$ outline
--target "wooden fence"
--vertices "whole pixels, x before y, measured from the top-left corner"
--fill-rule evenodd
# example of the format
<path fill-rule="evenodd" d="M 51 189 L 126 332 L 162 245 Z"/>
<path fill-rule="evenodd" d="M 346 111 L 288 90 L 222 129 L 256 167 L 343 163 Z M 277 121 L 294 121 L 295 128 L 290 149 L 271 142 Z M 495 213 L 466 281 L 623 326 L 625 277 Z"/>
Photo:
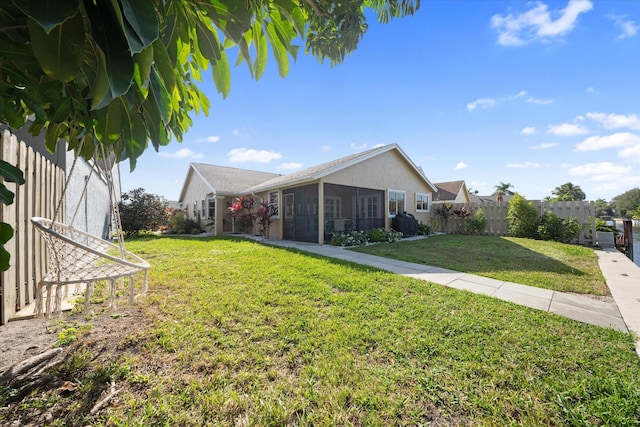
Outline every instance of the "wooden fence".
<path fill-rule="evenodd" d="M 64 171 L 11 134 L 8 130 L 4 130 L 0 136 L 0 155 L 2 159 L 23 171 L 25 178 L 25 184 L 18 186 L 12 183 L 5 183 L 8 189 L 15 193 L 14 203 L 8 206 L 2 205 L 0 211 L 0 220 L 14 227 L 14 236 L 4 247 L 11 254 L 9 271 L 0 273 L 0 324 L 6 324 L 18 311 L 35 300 L 35 285 L 45 272 L 48 256 L 44 242 L 29 220 L 34 216 L 52 218 L 57 204 L 62 195 L 65 177 Z M 59 217 L 64 219 L 64 212 L 60 212 Z"/>
<path fill-rule="evenodd" d="M 540 200 L 533 200 L 532 203 L 540 215 L 546 212 L 550 212 L 564 219 L 572 217 L 585 226 L 583 231 L 579 236 L 576 242 L 583 245 L 588 244 L 594 244 L 595 228 L 595 217 L 594 202 L 583 201 L 552 202 Z M 452 205 L 452 211 L 464 208 L 474 213 L 480 208 L 483 212 L 487 220 L 487 224 L 484 234 L 495 235 L 507 235 L 508 231 L 507 213 L 508 209 L 508 202 L 476 202 L 467 204 L 457 203 Z M 465 232 L 465 220 L 452 215 L 444 227 L 432 211 L 432 222 L 437 229 L 449 233 L 460 233 Z M 437 209 L 439 205 L 434 203 L 433 210 Z"/>

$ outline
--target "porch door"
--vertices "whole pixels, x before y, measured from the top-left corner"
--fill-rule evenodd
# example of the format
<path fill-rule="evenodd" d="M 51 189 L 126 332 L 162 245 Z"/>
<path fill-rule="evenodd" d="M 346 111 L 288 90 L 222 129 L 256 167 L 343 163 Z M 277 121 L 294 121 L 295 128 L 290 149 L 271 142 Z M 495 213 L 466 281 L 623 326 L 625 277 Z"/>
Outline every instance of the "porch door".
<path fill-rule="evenodd" d="M 295 213 L 294 194 L 292 193 L 283 194 L 284 198 L 283 227 L 283 239 L 288 240 L 294 240 L 295 234 Z"/>

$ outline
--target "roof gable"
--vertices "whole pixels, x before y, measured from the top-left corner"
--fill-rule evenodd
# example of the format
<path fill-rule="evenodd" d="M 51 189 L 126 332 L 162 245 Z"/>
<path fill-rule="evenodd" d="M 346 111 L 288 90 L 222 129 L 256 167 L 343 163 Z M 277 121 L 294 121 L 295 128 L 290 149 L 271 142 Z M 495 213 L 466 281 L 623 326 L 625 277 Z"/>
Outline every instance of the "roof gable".
<path fill-rule="evenodd" d="M 433 191 L 436 191 L 436 187 L 426 178 L 421 168 L 417 167 L 405 153 L 400 148 L 396 143 L 368 150 L 305 169 L 291 174 L 279 176 L 248 189 L 249 192 L 258 192 L 317 180 L 387 152 L 396 150 L 398 153 Z"/>
<path fill-rule="evenodd" d="M 433 201 L 450 201 L 455 200 L 460 193 L 465 191 L 466 188 L 464 179 L 458 181 L 454 181 L 435 183 L 434 184 L 437 188 L 437 192 L 433 196 Z"/>
<path fill-rule="evenodd" d="M 228 167 L 212 165 L 201 163 L 191 163 L 187 177 L 180 196 L 180 200 L 182 200 L 187 187 L 194 175 L 198 176 L 211 190 L 211 192 L 220 195 L 224 195 L 235 196 L 245 194 L 247 188 L 274 178 L 280 176 L 280 174 Z"/>

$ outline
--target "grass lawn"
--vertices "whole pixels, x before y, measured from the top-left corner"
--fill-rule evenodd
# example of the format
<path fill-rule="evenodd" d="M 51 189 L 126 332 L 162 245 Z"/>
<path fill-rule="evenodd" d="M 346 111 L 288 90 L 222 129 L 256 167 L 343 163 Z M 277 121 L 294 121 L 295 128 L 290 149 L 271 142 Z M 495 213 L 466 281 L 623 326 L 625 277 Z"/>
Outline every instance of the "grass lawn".
<path fill-rule="evenodd" d="M 352 249 L 361 252 L 416 263 L 435 266 L 521 284 L 559 291 L 606 296 L 610 293 L 600 269 L 593 249 L 581 246 L 519 238 L 469 235 L 437 235 L 421 240 L 403 241 L 392 244 L 374 245 Z"/>
<path fill-rule="evenodd" d="M 15 416 L 22 411 L 59 411 L 51 425 L 171 426 L 234 425 L 282 426 L 287 425 L 339 426 L 444 425 L 526 425 L 533 426 L 584 425 L 637 426 L 640 421 L 640 359 L 633 353 L 634 341 L 629 334 L 585 324 L 499 300 L 343 262 L 234 239 L 155 238 L 128 242 L 127 248 L 151 262 L 150 295 L 138 302 L 142 314 L 123 335 L 102 341 L 92 337 L 94 332 L 81 337 L 58 374 L 78 382 L 83 394 L 52 393 L 33 398 L 11 411 L 0 409 L 0 416 Z M 120 391 L 117 398 L 94 416 L 88 412 L 112 380 Z"/>

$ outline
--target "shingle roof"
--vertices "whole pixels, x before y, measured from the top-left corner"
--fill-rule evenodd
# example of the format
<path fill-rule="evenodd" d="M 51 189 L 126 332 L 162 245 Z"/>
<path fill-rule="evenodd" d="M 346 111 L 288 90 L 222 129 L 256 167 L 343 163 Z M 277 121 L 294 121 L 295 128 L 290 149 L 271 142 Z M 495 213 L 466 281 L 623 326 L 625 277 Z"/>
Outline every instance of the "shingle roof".
<path fill-rule="evenodd" d="M 444 201 L 455 200 L 457 196 L 462 188 L 464 184 L 463 179 L 458 181 L 442 182 L 438 183 L 434 183 L 438 190 L 437 192 L 433 194 L 433 201 Z"/>
<path fill-rule="evenodd" d="M 414 164 L 398 146 L 397 144 L 391 144 L 368 150 L 338 159 L 286 175 L 279 176 L 248 189 L 248 192 L 255 192 L 282 187 L 287 185 L 303 183 L 307 181 L 312 181 L 321 178 L 350 166 L 388 151 L 395 149 L 405 158 L 428 184 L 435 189 L 433 185 L 426 177 L 421 169 Z"/>
<path fill-rule="evenodd" d="M 280 176 L 280 174 L 242 169 L 229 167 L 212 165 L 201 163 L 192 163 L 191 167 L 214 189 L 217 194 L 226 195 L 233 195 L 244 194 L 247 188 L 248 188 Z"/>
<path fill-rule="evenodd" d="M 285 186 L 316 180 L 373 157 L 394 149 L 405 159 L 433 190 L 437 189 L 426 177 L 421 168 L 417 167 L 396 144 L 390 144 L 361 152 L 286 175 L 248 170 L 200 163 L 191 163 L 189 174 L 193 172 L 199 175 L 216 194 L 235 196 L 275 189 Z M 187 185 L 186 181 L 183 189 L 183 193 Z"/>

